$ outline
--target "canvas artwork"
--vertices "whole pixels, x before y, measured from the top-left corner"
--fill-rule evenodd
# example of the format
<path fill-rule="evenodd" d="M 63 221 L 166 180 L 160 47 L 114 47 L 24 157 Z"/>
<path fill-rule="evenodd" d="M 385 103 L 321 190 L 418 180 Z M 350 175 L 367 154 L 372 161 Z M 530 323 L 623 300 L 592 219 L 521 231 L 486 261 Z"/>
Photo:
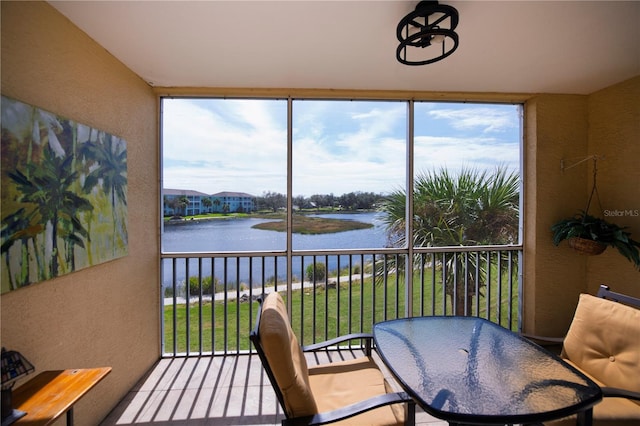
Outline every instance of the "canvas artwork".
<path fill-rule="evenodd" d="M 30 105 L 2 96 L 1 101 L 1 242 L 1 293 L 7 292 L 124 256 L 128 253 L 127 213 L 127 159 L 126 142 L 121 138 L 59 116 Z"/>

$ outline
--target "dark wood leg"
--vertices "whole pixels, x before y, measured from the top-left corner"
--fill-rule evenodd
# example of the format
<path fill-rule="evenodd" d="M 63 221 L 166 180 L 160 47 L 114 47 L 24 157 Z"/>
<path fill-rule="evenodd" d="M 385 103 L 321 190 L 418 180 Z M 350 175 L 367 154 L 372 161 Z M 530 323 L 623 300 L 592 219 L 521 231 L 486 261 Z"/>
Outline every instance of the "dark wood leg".
<path fill-rule="evenodd" d="M 72 407 L 67 410 L 66 417 L 66 422 L 67 426 L 73 426 L 73 407 Z"/>

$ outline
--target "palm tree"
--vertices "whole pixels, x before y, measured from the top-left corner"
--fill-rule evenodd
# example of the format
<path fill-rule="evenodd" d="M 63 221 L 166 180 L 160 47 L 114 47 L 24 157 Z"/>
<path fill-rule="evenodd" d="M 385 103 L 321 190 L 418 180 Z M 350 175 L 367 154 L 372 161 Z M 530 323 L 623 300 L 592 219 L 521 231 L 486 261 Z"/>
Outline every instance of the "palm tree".
<path fill-rule="evenodd" d="M 508 173 L 504 167 L 498 167 L 493 173 L 464 168 L 456 176 L 443 168 L 418 175 L 415 182 L 414 201 L 413 234 L 408 241 L 405 234 L 406 196 L 403 190 L 393 192 L 381 206 L 387 229 L 387 239 L 390 246 L 403 247 L 409 241 L 416 247 L 466 246 L 516 243 L 518 238 L 519 193 L 519 175 L 514 172 Z M 451 271 L 467 271 L 467 273 L 448 274 L 445 291 L 459 315 L 468 314 L 471 308 L 470 299 L 474 295 L 476 283 L 480 289 L 484 286 L 488 265 L 481 267 L 479 277 L 475 273 L 475 267 L 466 267 L 465 262 L 476 263 L 477 259 L 450 254 L 443 256 L 442 266 Z M 394 264 L 385 266 L 401 272 L 404 266 L 392 260 Z M 466 286 L 470 289 L 465 292 L 465 283 L 474 284 Z"/>
<path fill-rule="evenodd" d="M 183 210 L 183 216 L 186 216 L 187 214 L 187 208 L 189 205 L 189 201 L 188 197 L 184 196 L 183 196 L 179 198 L 178 202 L 181 207 Z"/>
<path fill-rule="evenodd" d="M 211 209 L 210 209 L 213 204 L 213 203 L 211 199 L 212 198 L 206 197 L 202 199 L 202 203 L 207 209 L 207 213 L 211 213 Z"/>
<path fill-rule="evenodd" d="M 113 238 L 112 249 L 115 256 L 118 217 L 116 213 L 116 200 L 127 206 L 126 196 L 127 180 L 127 155 L 124 143 L 112 135 L 100 132 L 97 142 L 90 140 L 85 142 L 80 151 L 81 157 L 89 163 L 90 171 L 85 178 L 83 189 L 85 193 L 90 193 L 96 186 L 101 186 L 105 195 L 110 197 L 113 221 Z"/>
<path fill-rule="evenodd" d="M 163 200 L 164 204 L 170 207 L 172 215 L 175 216 L 180 214 L 179 210 L 181 207 L 180 203 L 180 199 L 175 196 L 172 196 L 164 195 Z"/>
<path fill-rule="evenodd" d="M 45 149 L 42 162 L 38 164 L 31 163 L 27 165 L 27 174 L 17 170 L 7 174 L 14 181 L 21 196 L 20 202 L 33 205 L 33 210 L 24 216 L 30 219 L 36 217 L 40 220 L 36 223 L 32 223 L 32 226 L 39 226 L 41 230 L 46 228 L 47 224 L 51 224 L 51 248 L 49 269 L 50 277 L 58 276 L 61 256 L 58 247 L 59 231 L 61 236 L 67 242 L 73 241 L 73 244 L 82 244 L 82 237 L 89 237 L 77 215 L 80 211 L 88 211 L 93 208 L 89 201 L 77 195 L 72 189 L 78 176 L 77 172 L 70 169 L 74 158 L 70 155 L 64 158 L 59 157 L 50 149 Z"/>
<path fill-rule="evenodd" d="M 9 276 L 10 288 L 13 290 L 33 282 L 29 275 L 29 242 L 31 241 L 34 248 L 34 255 L 38 268 L 38 281 L 46 279 L 46 275 L 42 266 L 41 257 L 36 249 L 38 245 L 36 239 L 38 235 L 44 232 L 44 224 L 42 224 L 38 214 L 38 209 L 34 208 L 28 212 L 25 208 L 21 208 L 3 219 L 3 226 L 0 233 L 3 242 L 0 248 L 0 252 L 5 255 L 5 262 Z M 19 244 L 20 254 L 19 269 L 15 281 L 11 266 L 9 251 L 14 244 Z"/>

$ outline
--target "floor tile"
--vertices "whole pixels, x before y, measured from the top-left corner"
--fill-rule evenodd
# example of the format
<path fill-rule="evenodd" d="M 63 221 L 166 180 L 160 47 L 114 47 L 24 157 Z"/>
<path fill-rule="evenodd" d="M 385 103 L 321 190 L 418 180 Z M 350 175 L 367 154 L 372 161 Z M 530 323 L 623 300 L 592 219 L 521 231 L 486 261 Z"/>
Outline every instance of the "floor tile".
<path fill-rule="evenodd" d="M 102 422 L 101 426 L 129 425 L 178 426 L 218 426 L 237 425 L 278 426 L 284 416 L 257 354 L 250 355 L 162 359 L 140 380 L 117 406 Z M 361 351 L 307 353 L 308 365 L 354 358 L 362 355 Z M 425 426 L 447 426 L 446 422 L 440 421 L 417 409 L 415 424 Z"/>

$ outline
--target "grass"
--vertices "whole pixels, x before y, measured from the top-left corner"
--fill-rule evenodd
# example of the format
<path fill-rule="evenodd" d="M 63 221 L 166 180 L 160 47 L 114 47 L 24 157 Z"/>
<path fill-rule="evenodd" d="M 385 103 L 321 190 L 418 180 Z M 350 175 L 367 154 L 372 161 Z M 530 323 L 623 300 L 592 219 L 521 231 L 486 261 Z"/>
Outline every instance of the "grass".
<path fill-rule="evenodd" d="M 355 280 L 350 283 L 341 280 L 341 286 L 326 289 L 319 285 L 314 292 L 312 288 L 292 291 L 292 326 L 300 342 L 304 345 L 353 332 L 370 332 L 374 323 L 385 320 L 404 316 L 405 304 L 404 293 L 405 289 L 404 280 L 391 274 L 385 286 L 382 282 L 373 286 L 369 277 L 363 281 Z M 258 306 L 257 302 L 239 302 L 234 299 L 225 304 L 221 301 L 213 302 L 191 303 L 188 310 L 189 324 L 187 334 L 187 304 L 177 305 L 175 310 L 176 338 L 176 353 L 186 352 L 188 335 L 189 352 L 227 352 L 250 350 L 249 333 L 252 328 Z M 414 276 L 413 300 L 413 316 L 453 314 L 449 298 L 443 305 L 442 285 L 432 286 L 430 275 L 426 272 L 424 282 L 420 284 L 420 276 Z M 492 296 L 488 302 L 484 296 L 479 297 L 479 316 L 486 317 L 510 329 L 517 329 L 517 315 L 510 319 L 505 316 L 510 302 L 513 312 L 517 312 L 517 280 L 514 280 L 511 299 L 507 287 L 502 288 L 500 298 L 504 306 L 497 307 L 497 291 L 492 284 L 491 292 Z M 165 352 L 174 353 L 174 306 L 167 306 L 164 311 L 165 331 Z M 498 307 L 502 313 L 498 322 Z M 477 315 L 474 305 L 472 314 Z"/>
<path fill-rule="evenodd" d="M 293 233 L 306 234 L 318 234 L 333 233 L 370 228 L 374 226 L 373 224 L 350 220 L 334 219 L 327 218 L 311 217 L 300 215 L 293 215 Z M 253 226 L 253 228 L 265 230 L 269 230 L 282 232 L 286 231 L 287 224 L 285 220 L 280 221 L 260 223 Z"/>

